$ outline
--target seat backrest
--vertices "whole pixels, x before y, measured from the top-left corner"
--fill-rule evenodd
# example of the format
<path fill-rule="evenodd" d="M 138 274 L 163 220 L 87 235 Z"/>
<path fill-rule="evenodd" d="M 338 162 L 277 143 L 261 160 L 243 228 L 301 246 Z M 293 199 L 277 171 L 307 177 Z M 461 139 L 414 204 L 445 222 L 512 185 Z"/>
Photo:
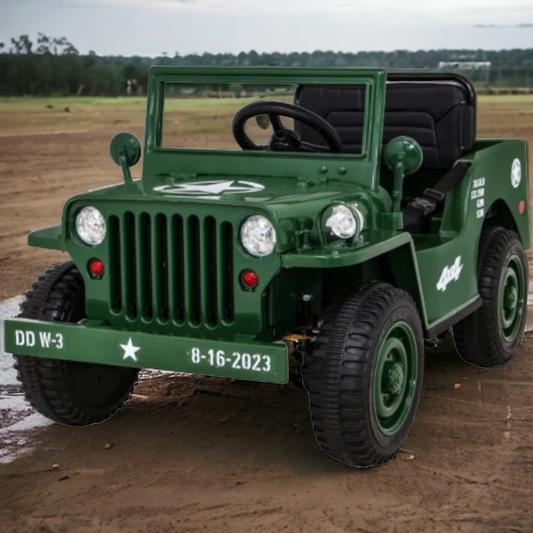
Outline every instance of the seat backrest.
<path fill-rule="evenodd" d="M 383 147 L 393 138 L 399 135 L 406 135 L 413 138 L 421 145 L 424 155 L 423 167 L 443 169 L 450 168 L 458 158 L 473 148 L 476 140 L 476 123 L 477 103 L 474 89 L 464 77 L 453 74 L 443 74 L 389 73 L 387 83 L 383 143 Z M 333 125 L 341 137 L 344 152 L 360 153 L 363 127 L 365 94 L 365 86 L 298 86 L 295 96 L 295 103 L 314 111 Z M 295 128 L 305 142 L 325 144 L 320 135 L 312 128 L 296 121 Z"/>

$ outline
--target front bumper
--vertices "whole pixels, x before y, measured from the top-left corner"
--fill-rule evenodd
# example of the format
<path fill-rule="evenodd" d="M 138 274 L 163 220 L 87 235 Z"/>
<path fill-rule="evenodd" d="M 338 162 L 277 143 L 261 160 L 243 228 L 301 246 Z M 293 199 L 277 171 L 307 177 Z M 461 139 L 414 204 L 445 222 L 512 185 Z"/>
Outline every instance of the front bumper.
<path fill-rule="evenodd" d="M 148 368 L 263 382 L 288 383 L 288 349 L 285 343 L 261 343 L 252 341 L 214 340 L 121 330 L 89 323 L 74 324 L 59 322 L 46 322 L 19 318 L 5 320 L 4 350 L 14 354 L 135 368 Z"/>

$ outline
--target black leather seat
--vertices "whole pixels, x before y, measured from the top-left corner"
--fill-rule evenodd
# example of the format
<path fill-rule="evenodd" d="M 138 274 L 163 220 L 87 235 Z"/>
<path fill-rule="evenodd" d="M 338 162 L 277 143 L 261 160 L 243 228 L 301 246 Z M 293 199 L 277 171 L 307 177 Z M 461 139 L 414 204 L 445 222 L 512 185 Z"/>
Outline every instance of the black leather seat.
<path fill-rule="evenodd" d="M 476 122 L 477 102 L 475 92 L 468 80 L 456 74 L 402 73 L 388 73 L 387 83 L 383 145 L 398 135 L 406 135 L 412 137 L 421 145 L 424 155 L 423 167 L 446 170 L 450 168 L 458 158 L 473 148 L 476 140 Z M 361 86 L 306 86 L 296 88 L 295 103 L 312 110 L 322 116 L 337 129 L 343 144 L 343 152 L 360 153 L 364 119 L 365 99 L 365 88 Z M 295 128 L 305 142 L 324 144 L 319 134 L 309 126 L 296 122 Z"/>

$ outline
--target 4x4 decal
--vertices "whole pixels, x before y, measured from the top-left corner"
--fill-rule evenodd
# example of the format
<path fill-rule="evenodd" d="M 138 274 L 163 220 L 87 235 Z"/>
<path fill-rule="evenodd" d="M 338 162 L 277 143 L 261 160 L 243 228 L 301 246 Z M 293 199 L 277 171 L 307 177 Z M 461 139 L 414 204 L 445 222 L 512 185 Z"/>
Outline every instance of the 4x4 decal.
<path fill-rule="evenodd" d="M 448 284 L 452 281 L 458 281 L 463 267 L 464 266 L 461 262 L 461 256 L 457 256 L 454 262 L 451 266 L 445 266 L 442 272 L 438 282 L 436 286 L 438 290 L 443 292 L 446 291 Z"/>

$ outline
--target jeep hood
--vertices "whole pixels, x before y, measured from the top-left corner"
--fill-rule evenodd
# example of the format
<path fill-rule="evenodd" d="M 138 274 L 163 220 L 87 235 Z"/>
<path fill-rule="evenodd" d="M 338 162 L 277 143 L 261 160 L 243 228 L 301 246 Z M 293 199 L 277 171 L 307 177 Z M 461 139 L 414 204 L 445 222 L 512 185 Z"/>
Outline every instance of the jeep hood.
<path fill-rule="evenodd" d="M 78 203 L 80 200 L 89 202 L 112 201 L 139 202 L 169 202 L 175 204 L 178 211 L 180 203 L 210 205 L 215 209 L 221 209 L 235 207 L 255 207 L 270 212 L 278 219 L 307 213 L 315 214 L 333 202 L 365 201 L 369 192 L 366 188 L 347 181 L 329 179 L 325 177 L 314 178 L 258 177 L 248 178 L 211 175 L 189 179 L 180 179 L 170 178 L 157 182 L 153 180 L 137 180 L 130 183 L 113 185 L 75 196 L 69 201 Z M 387 194 L 382 190 L 373 192 L 383 199 L 385 210 L 389 203 Z"/>

